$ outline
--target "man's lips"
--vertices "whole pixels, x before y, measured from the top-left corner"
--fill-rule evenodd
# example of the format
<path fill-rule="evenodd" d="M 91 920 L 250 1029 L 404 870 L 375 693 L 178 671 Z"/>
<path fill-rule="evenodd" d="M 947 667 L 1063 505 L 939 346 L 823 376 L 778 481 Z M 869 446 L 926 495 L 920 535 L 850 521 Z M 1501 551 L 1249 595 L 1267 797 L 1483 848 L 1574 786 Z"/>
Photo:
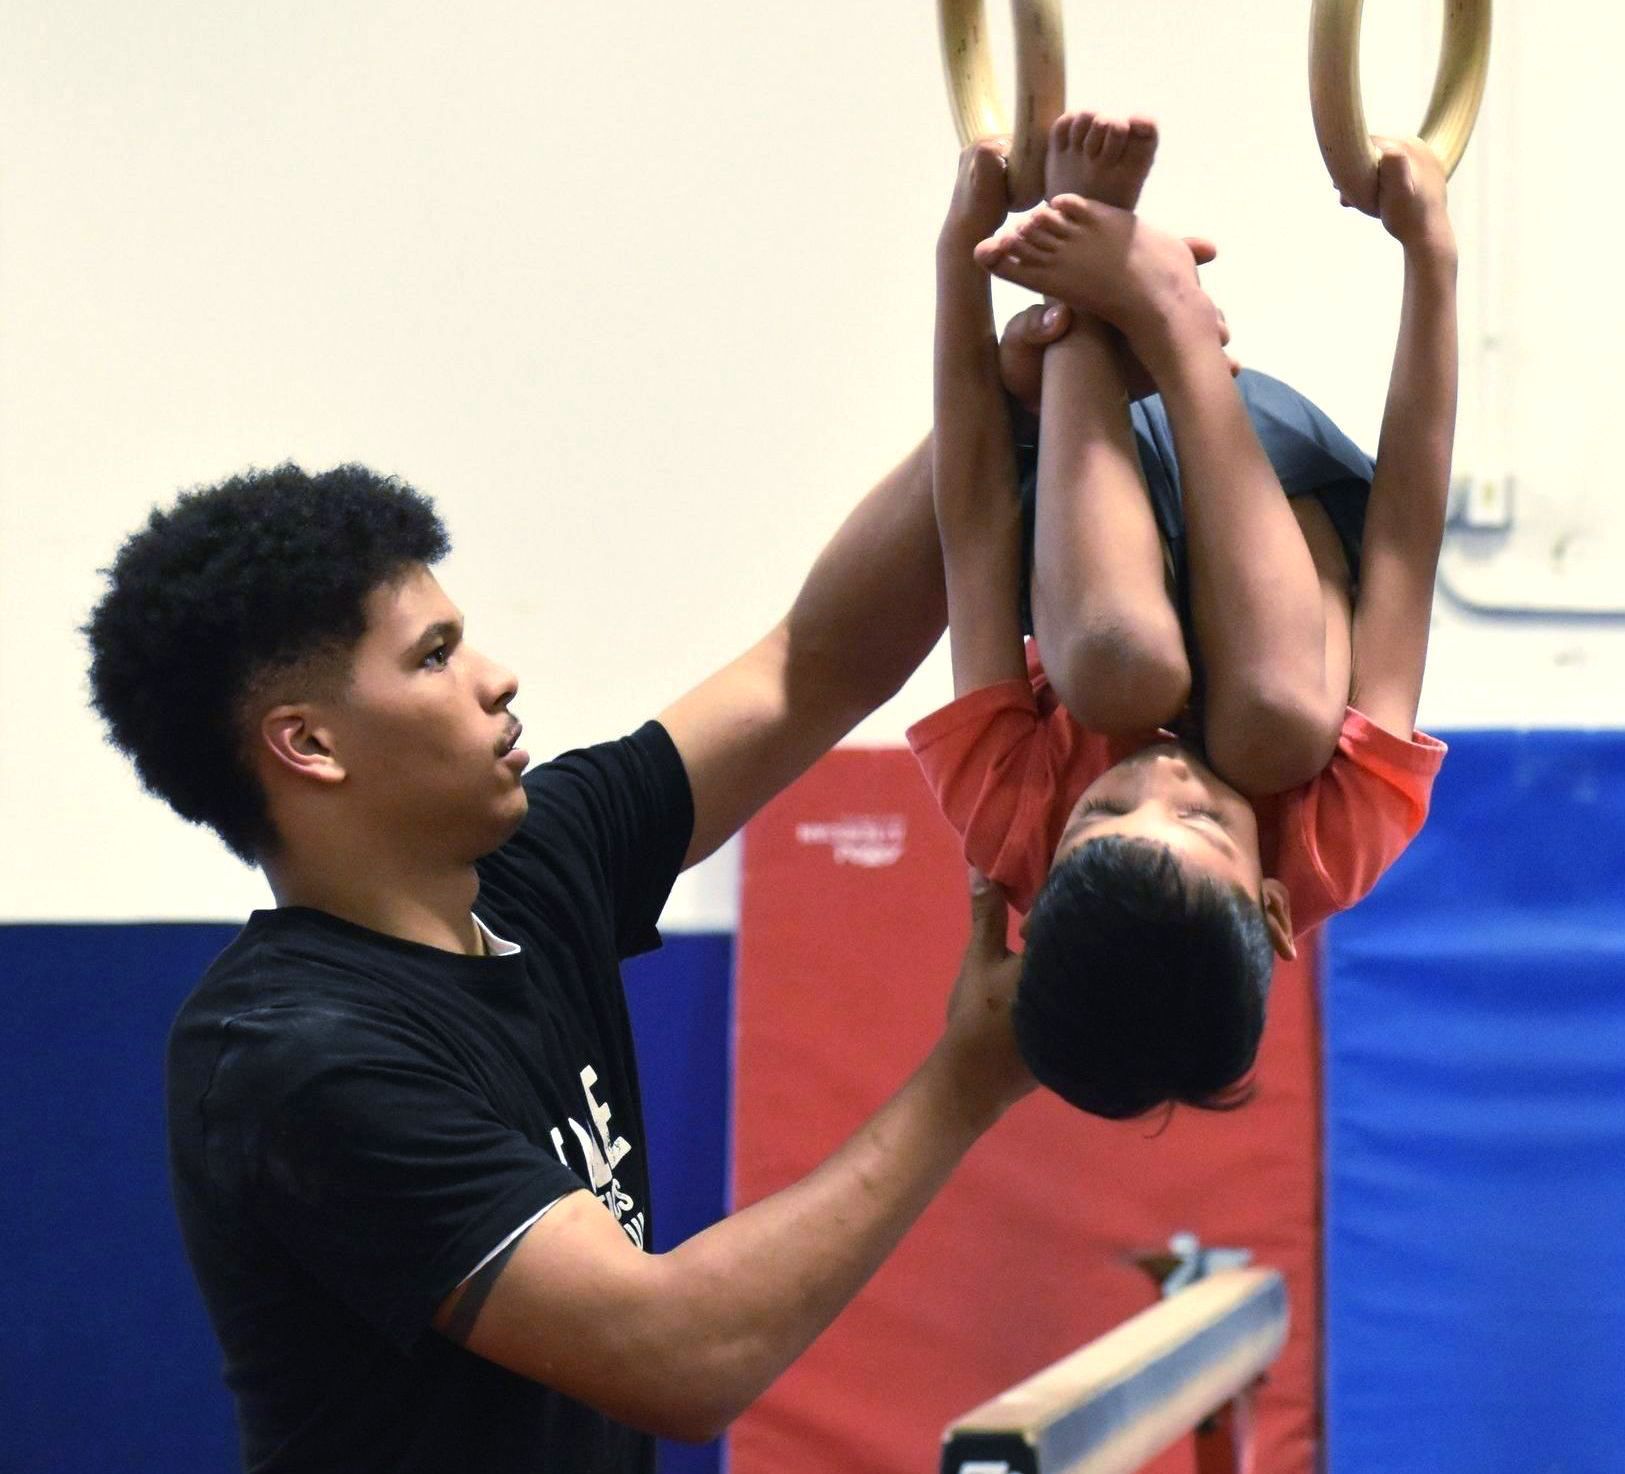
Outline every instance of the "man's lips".
<path fill-rule="evenodd" d="M 498 758 L 504 757 L 514 750 L 523 731 L 522 723 L 515 721 L 497 747 L 496 751 Z"/>

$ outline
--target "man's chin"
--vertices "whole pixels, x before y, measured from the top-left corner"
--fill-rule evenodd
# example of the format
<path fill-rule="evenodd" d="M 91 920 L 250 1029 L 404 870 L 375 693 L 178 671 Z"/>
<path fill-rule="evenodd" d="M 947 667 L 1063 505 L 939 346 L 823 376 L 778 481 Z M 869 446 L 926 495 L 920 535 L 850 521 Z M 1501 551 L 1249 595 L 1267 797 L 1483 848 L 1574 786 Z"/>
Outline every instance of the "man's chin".
<path fill-rule="evenodd" d="M 491 813 L 487 822 L 482 824 L 477 832 L 470 834 L 471 860 L 483 859 L 506 844 L 521 828 L 528 813 L 528 796 L 521 787 Z"/>
<path fill-rule="evenodd" d="M 505 811 L 499 829 L 499 836 L 491 846 L 491 851 L 499 848 L 514 836 L 522 826 L 528 814 L 529 804 L 527 791 L 522 786 L 517 788 L 513 799 Z"/>

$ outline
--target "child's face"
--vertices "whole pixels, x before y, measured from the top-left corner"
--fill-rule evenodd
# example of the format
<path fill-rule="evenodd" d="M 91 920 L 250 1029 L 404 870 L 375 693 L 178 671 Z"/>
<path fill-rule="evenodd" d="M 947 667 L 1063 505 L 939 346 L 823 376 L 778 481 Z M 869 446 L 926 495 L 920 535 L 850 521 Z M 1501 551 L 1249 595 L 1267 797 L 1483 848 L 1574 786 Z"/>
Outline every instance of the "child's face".
<path fill-rule="evenodd" d="M 1107 835 L 1149 840 L 1169 847 L 1186 872 L 1199 872 L 1226 886 L 1243 888 L 1263 906 L 1278 953 L 1293 956 L 1284 887 L 1263 877 L 1256 816 L 1248 800 L 1218 777 L 1193 751 L 1176 741 L 1166 740 L 1143 749 L 1106 770 L 1083 792 L 1068 818 L 1052 861 L 1052 867 L 1085 842 Z"/>

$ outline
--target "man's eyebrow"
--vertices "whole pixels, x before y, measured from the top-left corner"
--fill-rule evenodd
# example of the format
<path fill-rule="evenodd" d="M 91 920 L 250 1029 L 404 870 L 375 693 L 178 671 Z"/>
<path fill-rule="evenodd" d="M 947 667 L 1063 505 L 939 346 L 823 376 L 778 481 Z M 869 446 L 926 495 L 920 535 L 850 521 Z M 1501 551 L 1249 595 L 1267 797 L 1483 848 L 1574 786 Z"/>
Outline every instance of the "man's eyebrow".
<path fill-rule="evenodd" d="M 424 629 L 408 648 L 406 653 L 410 654 L 426 646 L 448 641 L 453 641 L 461 637 L 463 625 L 459 619 L 437 621 Z"/>

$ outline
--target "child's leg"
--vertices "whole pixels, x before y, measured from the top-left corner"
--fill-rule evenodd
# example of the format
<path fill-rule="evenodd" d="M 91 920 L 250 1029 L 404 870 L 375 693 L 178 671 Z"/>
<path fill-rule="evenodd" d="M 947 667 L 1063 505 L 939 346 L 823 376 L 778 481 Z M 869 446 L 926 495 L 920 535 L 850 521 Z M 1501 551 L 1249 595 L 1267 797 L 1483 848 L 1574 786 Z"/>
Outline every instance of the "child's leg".
<path fill-rule="evenodd" d="M 1039 209 L 1017 229 L 978 247 L 978 261 L 996 273 L 1100 315 L 1118 325 L 1161 389 L 1181 470 L 1193 623 L 1206 678 L 1204 730 L 1209 757 L 1224 777 L 1248 794 L 1263 795 L 1302 783 L 1322 768 L 1334 749 L 1343 709 L 1328 698 L 1324 599 L 1313 557 L 1245 411 L 1217 334 L 1217 313 L 1197 283 L 1190 252 L 1179 242 L 1118 209 L 1066 195 Z"/>
<path fill-rule="evenodd" d="M 1119 335 L 1099 319 L 1079 314 L 1069 335 L 1045 351 L 1039 439 L 1037 511 L 1031 600 L 1035 635 L 1048 676 L 1064 704 L 1083 725 L 1108 734 L 1132 734 L 1174 722 L 1189 697 L 1191 675 L 1178 618 L 1166 587 L 1161 544 L 1131 430 Z M 1112 122 L 1084 113 L 1062 117 L 1052 129 L 1046 181 L 1048 191 L 1079 193 L 1130 209 L 1136 202 L 1156 149 L 1155 127 L 1146 121 Z"/>
<path fill-rule="evenodd" d="M 1183 353 L 1158 379 L 1179 456 L 1193 624 L 1207 679 L 1204 736 L 1209 757 L 1220 774 L 1248 794 L 1266 794 L 1301 785 L 1323 769 L 1335 748 L 1347 692 L 1347 629 L 1328 631 L 1326 614 L 1339 606 L 1335 580 L 1325 585 L 1309 542 L 1259 442 L 1220 352 Z M 1340 679 L 1343 696 L 1333 699 L 1333 687 Z"/>
<path fill-rule="evenodd" d="M 1189 699 L 1191 674 L 1178 617 L 1166 585 L 1161 542 L 1139 464 L 1118 351 L 1105 324 L 1078 314 L 1068 336 L 1046 350 L 1039 442 L 1037 511 L 1032 596 L 1035 635 L 1046 671 L 1060 698 L 1084 726 L 1111 735 L 1130 735 L 1173 723 Z"/>

